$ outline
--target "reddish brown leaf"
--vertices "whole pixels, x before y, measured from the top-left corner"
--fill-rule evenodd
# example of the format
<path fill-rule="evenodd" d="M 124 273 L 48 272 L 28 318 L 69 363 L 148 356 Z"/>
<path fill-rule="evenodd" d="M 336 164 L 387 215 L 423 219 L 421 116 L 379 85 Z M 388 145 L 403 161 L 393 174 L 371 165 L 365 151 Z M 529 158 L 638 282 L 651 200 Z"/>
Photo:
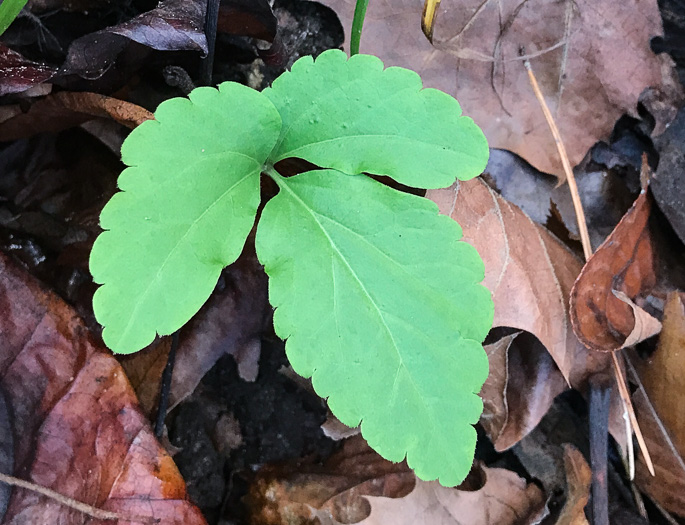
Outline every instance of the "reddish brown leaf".
<path fill-rule="evenodd" d="M 638 371 L 631 379 L 638 383 L 639 389 L 632 395 L 638 419 L 654 464 L 656 476 L 650 475 L 641 457 L 637 463 L 636 478 L 639 486 L 669 511 L 685 516 L 685 419 L 682 414 L 685 403 L 685 319 L 684 297 L 682 293 L 671 293 L 665 307 L 663 328 L 657 349 L 649 359 L 643 361 L 638 358 L 631 359 Z"/>
<path fill-rule="evenodd" d="M 131 129 L 144 121 L 154 118 L 152 113 L 137 105 L 121 100 L 94 93 L 82 92 L 59 92 L 36 101 L 29 108 L 19 111 L 14 114 L 8 114 L 6 119 L 0 121 L 0 141 L 7 141 L 23 138 L 27 138 L 39 133 L 50 132 L 57 132 L 96 118 L 109 118 Z"/>
<path fill-rule="evenodd" d="M 577 337 L 589 348 L 600 351 L 611 351 L 622 348 L 636 326 L 636 318 L 630 305 L 616 296 L 614 292 L 622 292 L 633 301 L 653 288 L 656 282 L 654 270 L 654 250 L 647 225 L 651 209 L 651 198 L 648 192 L 644 191 L 605 241 L 597 250 L 586 264 L 573 287 L 570 302 L 571 321 Z"/>
<path fill-rule="evenodd" d="M 0 43 L 0 95 L 23 92 L 32 87 L 44 83 L 57 73 L 55 69 L 43 64 L 39 64 L 31 61 Z"/>
<path fill-rule="evenodd" d="M 541 171 L 564 178 L 556 147 L 529 83 L 520 55 L 522 47 L 527 54 L 562 135 L 572 165 L 577 165 L 594 143 L 608 137 L 619 117 L 625 113 L 636 115 L 638 101 L 646 88 L 654 87 L 655 94 L 643 97 L 644 101 L 661 99 L 661 112 L 666 106 L 666 120 L 658 119 L 657 132 L 663 131 L 669 118 L 673 118 L 683 95 L 669 57 L 652 53 L 649 43 L 652 37 L 662 33 L 662 23 L 656 0 L 643 1 L 583 0 L 556 2 L 540 0 L 514 0 L 495 2 L 444 0 L 440 3 L 434 34 L 435 48 L 425 38 L 420 27 L 423 2 L 414 0 L 394 0 L 390 2 L 369 2 L 361 45 L 362 52 L 377 55 L 389 66 L 405 66 L 420 73 L 426 86 L 441 89 L 456 97 L 464 109 L 483 129 L 491 146 L 515 152 Z M 337 11 L 349 36 L 355 0 L 322 0 L 325 4 Z"/>
<path fill-rule="evenodd" d="M 567 481 L 567 497 L 566 502 L 555 525 L 589 525 L 585 516 L 584 509 L 589 499 L 590 493 L 590 487 L 592 479 L 592 472 L 581 452 L 571 444 L 564 445 L 564 463 Z"/>
<path fill-rule="evenodd" d="M 13 418 L 15 442 L 15 475 L 91 505 L 129 516 L 151 516 L 166 524 L 203 524 L 204 520 L 198 510 L 187 501 L 185 485 L 173 462 L 155 440 L 122 369 L 109 353 L 93 345 L 83 324 L 72 309 L 51 293 L 43 291 L 34 279 L 4 256 L 0 256 L 0 378 L 7 392 Z M 4 523 L 68 523 L 81 518 L 76 512 L 23 489 L 15 489 Z"/>

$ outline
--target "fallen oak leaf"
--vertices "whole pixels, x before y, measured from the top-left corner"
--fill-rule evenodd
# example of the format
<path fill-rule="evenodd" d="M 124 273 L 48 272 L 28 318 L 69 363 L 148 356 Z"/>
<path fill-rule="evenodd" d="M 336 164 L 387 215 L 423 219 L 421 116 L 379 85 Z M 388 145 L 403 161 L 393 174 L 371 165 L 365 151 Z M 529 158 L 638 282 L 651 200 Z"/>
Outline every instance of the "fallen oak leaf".
<path fill-rule="evenodd" d="M 98 508 L 126 516 L 145 516 L 163 520 L 165 524 L 201 525 L 205 523 L 199 511 L 188 502 L 184 484 L 172 460 L 161 448 L 155 439 L 120 366 L 108 353 L 93 345 L 82 322 L 65 303 L 52 294 L 41 289 L 37 282 L 4 255 L 0 254 L 0 378 L 8 394 L 8 403 L 14 416 L 14 435 L 23 437 L 15 442 L 15 471 L 17 476 Z M 55 505 L 34 492 L 18 489 L 13 492 L 4 523 L 58 523 L 72 520 L 73 510 Z"/>
<path fill-rule="evenodd" d="M 649 292 L 657 284 L 654 268 L 654 250 L 648 227 L 652 198 L 645 189 L 613 231 L 587 262 L 573 286 L 570 298 L 570 316 L 574 332 L 580 341 L 590 349 L 603 352 L 608 352 L 623 348 L 636 325 L 636 319 L 631 306 L 615 295 L 614 291 L 623 293 L 632 301 Z"/>
<path fill-rule="evenodd" d="M 371 512 L 368 518 L 358 523 L 358 525 L 414 525 L 423 523 L 434 525 L 531 525 L 539 523 L 547 514 L 544 494 L 535 484 L 527 482 L 515 473 L 506 469 L 482 467 L 482 472 L 485 478 L 483 486 L 477 490 L 471 491 L 444 487 L 435 482 L 428 482 L 417 480 L 415 489 L 408 495 L 400 499 L 392 499 L 374 496 L 367 496 L 371 506 Z"/>
<path fill-rule="evenodd" d="M 661 99 L 661 105 L 670 108 L 660 120 L 661 111 L 657 111 L 657 133 L 663 131 L 683 97 L 671 59 L 663 54 L 656 56 L 650 49 L 650 38 L 663 33 L 661 18 L 656 0 L 622 2 L 582 0 L 559 2 L 509 0 L 500 2 L 442 0 L 434 27 L 434 48 L 421 32 L 422 1 L 397 0 L 369 4 L 364 25 L 363 51 L 382 57 L 387 65 L 408 67 L 420 73 L 426 87 L 438 88 L 456 97 L 483 130 L 491 147 L 509 150 L 524 158 L 538 170 L 564 178 L 556 147 L 530 87 L 520 54 L 523 46 L 540 80 L 542 91 L 548 95 L 572 165 L 578 165 L 591 146 L 609 136 L 616 121 L 625 113 L 637 116 L 638 101 Z M 336 10 L 346 31 L 352 28 L 355 0 L 322 0 L 324 4 Z"/>
<path fill-rule="evenodd" d="M 635 324 L 633 329 L 624 342 L 622 348 L 630 347 L 659 333 L 662 329 L 662 325 L 659 321 L 637 305 L 623 292 L 612 290 L 613 295 L 628 305 L 631 309 L 635 320 Z"/>
<path fill-rule="evenodd" d="M 384 459 L 369 447 L 361 435 L 345 440 L 341 450 L 332 456 L 322 465 L 303 465 L 299 462 L 294 467 L 287 465 L 266 467 L 260 470 L 245 499 L 250 515 L 250 523 L 257 525 L 319 524 L 319 517 L 338 523 L 355 523 L 369 516 L 370 507 L 366 497 L 374 495 L 396 498 L 406 496 L 414 487 L 416 477 L 405 463 L 393 463 Z"/>
<path fill-rule="evenodd" d="M 493 327 L 508 327 L 529 332 L 542 343 L 565 379 L 571 387 L 585 392 L 590 376 L 605 375 L 608 381 L 612 381 L 611 355 L 590 351 L 580 343 L 573 332 L 568 313 L 568 296 L 582 265 L 580 260 L 546 229 L 536 224 L 517 207 L 501 197 L 478 178 L 443 189 L 427 191 L 427 197 L 437 203 L 442 214 L 449 215 L 462 226 L 464 240 L 476 247 L 485 264 L 485 286 L 491 291 L 495 307 Z M 531 428 L 540 421 L 551 405 L 549 396 L 538 399 L 524 391 L 514 394 L 530 404 L 525 409 L 530 411 L 524 428 Z M 625 443 L 625 429 L 619 397 L 612 396 L 610 427 L 612 433 L 622 447 Z"/>

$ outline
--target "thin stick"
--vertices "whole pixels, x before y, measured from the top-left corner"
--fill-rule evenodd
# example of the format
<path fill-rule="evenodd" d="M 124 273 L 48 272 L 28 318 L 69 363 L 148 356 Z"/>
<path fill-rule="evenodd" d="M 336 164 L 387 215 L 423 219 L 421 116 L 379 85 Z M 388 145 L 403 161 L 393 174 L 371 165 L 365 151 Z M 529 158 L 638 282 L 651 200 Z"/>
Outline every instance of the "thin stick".
<path fill-rule="evenodd" d="M 204 30 L 207 42 L 208 51 L 207 55 L 202 62 L 201 67 L 200 81 L 202 85 L 208 86 L 212 86 L 212 77 L 215 53 L 215 49 L 218 21 L 219 8 L 220 0 L 207 0 L 205 24 Z"/>
<path fill-rule="evenodd" d="M 0 473 L 0 482 L 13 486 L 29 490 L 40 494 L 55 501 L 64 506 L 78 511 L 95 519 L 104 520 L 111 520 L 134 521 L 142 523 L 155 523 L 155 519 L 151 517 L 135 517 L 125 516 L 109 511 L 95 507 L 63 495 L 51 489 L 27 481 L 22 479 Z"/>
<path fill-rule="evenodd" d="M 169 352 L 166 365 L 163 372 L 160 390 L 160 397 L 154 431 L 155 436 L 159 439 L 163 436 L 164 424 L 167 412 L 170 392 L 176 355 L 179 344 L 179 329 L 172 334 L 170 351 Z"/>
<path fill-rule="evenodd" d="M 656 476 L 651 458 L 635 415 L 634 410 L 627 410 L 637 439 L 644 457 L 646 464 L 651 475 Z M 620 395 L 626 406 L 632 406 L 629 393 L 625 381 L 622 371 L 621 371 L 616 352 L 611 352 L 615 370 Z"/>
<path fill-rule="evenodd" d="M 554 138 L 556 146 L 560 156 L 571 194 L 578 223 L 585 259 L 588 260 L 592 254 L 592 250 L 588 231 L 585 216 L 574 175 L 563 143 L 558 129 L 549 109 L 545 101 L 533 72 L 529 61 L 525 59 L 524 66 L 526 67 L 531 85 L 541 107 L 547 122 Z"/>

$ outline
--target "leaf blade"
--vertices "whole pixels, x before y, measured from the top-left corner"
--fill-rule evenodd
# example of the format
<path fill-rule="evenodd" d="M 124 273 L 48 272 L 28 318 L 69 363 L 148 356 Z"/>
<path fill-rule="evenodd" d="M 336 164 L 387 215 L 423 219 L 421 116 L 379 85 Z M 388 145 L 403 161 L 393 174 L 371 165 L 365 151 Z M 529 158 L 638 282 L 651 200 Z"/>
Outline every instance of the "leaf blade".
<path fill-rule="evenodd" d="M 122 147 L 123 160 L 129 167 L 119 177 L 120 192 L 104 207 L 101 217 L 102 232 L 91 251 L 90 266 L 95 282 L 103 284 L 96 292 L 93 302 L 97 320 L 104 325 L 103 339 L 116 352 L 128 353 L 139 350 L 151 342 L 155 336 L 173 333 L 196 313 L 212 292 L 221 270 L 236 259 L 254 222 L 259 201 L 259 174 L 280 129 L 280 118 L 270 102 L 259 93 L 235 83 L 224 83 L 218 89 L 202 88 L 194 90 L 188 99 L 172 99 L 159 106 L 154 121 L 145 122 L 134 131 Z"/>
<path fill-rule="evenodd" d="M 487 376 L 487 358 L 480 344 L 492 322 L 492 304 L 488 290 L 478 284 L 483 278 L 483 265 L 473 247 L 458 240 L 462 233 L 457 223 L 437 214 L 437 208 L 425 199 L 397 192 L 365 176 L 320 169 L 279 181 L 280 193 L 265 206 L 257 231 L 257 253 L 270 277 L 269 296 L 275 310 L 274 323 L 278 336 L 287 338 L 286 351 L 294 370 L 306 377 L 313 376 L 314 387 L 322 397 L 327 397 L 331 409 L 346 425 L 355 426 L 362 420 L 362 432 L 371 446 L 388 459 L 399 462 L 407 455 L 409 464 L 422 477 L 456 486 L 470 469 L 475 443 L 474 424 L 482 411 L 482 403 L 476 394 Z M 348 199 L 359 204 L 351 207 Z"/>
<path fill-rule="evenodd" d="M 484 135 L 470 118 L 461 116 L 461 109 L 457 101 L 445 93 L 434 89 L 423 89 L 420 77 L 410 70 L 394 67 L 383 69 L 383 64 L 378 58 L 367 55 L 355 55 L 350 59 L 340 50 L 330 50 L 320 55 L 315 61 L 310 57 L 303 57 L 264 91 L 280 112 L 284 123 L 279 141 L 272 155 L 275 161 L 290 157 L 299 157 L 322 167 L 331 168 L 350 174 L 365 172 L 389 176 L 406 185 L 424 188 L 439 188 L 451 185 L 456 178 L 467 180 L 480 174 L 485 167 L 489 152 Z"/>

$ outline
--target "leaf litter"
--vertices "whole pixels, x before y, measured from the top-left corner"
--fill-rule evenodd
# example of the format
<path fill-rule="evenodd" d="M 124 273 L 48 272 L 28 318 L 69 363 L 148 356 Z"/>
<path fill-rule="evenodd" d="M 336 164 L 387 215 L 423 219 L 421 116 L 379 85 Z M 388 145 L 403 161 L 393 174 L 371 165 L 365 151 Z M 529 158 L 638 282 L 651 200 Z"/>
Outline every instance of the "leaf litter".
<path fill-rule="evenodd" d="M 492 416 L 498 409 L 497 417 L 493 417 L 493 421 L 499 421 L 494 428 L 489 431 L 495 443 L 499 442 L 501 448 L 506 448 L 506 442 L 515 443 L 518 436 L 526 435 L 535 425 L 535 421 L 541 414 L 544 415 L 544 407 L 548 405 L 555 392 L 566 388 L 566 381 L 572 375 L 576 378 L 573 382 L 574 386 L 581 385 L 589 370 L 598 370 L 602 368 L 599 363 L 595 363 L 587 362 L 587 356 L 582 351 L 576 350 L 583 356 L 581 366 L 571 364 L 573 359 L 567 359 L 565 366 L 560 366 L 557 357 L 563 363 L 564 361 L 563 352 L 558 349 L 555 353 L 549 352 L 549 347 L 541 342 L 544 339 L 550 341 L 544 329 L 538 329 L 538 333 L 534 332 L 528 332 L 528 328 L 523 328 L 524 332 L 506 340 L 501 340 L 495 343 L 495 345 L 501 342 L 503 346 L 498 349 L 492 357 L 497 357 L 497 364 L 494 368 L 496 372 L 501 372 L 500 376 L 492 375 L 496 380 L 493 386 L 496 393 L 486 395 L 486 407 L 488 402 L 492 402 Z M 670 429 L 666 438 L 664 433 L 659 434 L 663 428 L 668 428 L 657 417 L 654 407 L 660 404 L 653 400 L 651 410 L 649 404 L 645 401 L 647 398 L 642 395 L 643 390 L 639 388 L 635 393 L 636 404 L 638 405 L 638 416 L 650 418 L 647 424 L 643 423 L 643 427 L 647 426 L 656 432 L 657 437 L 649 436 L 650 443 L 650 447 L 663 448 L 666 460 L 664 470 L 664 474 L 669 483 L 671 481 L 666 471 L 673 468 L 673 464 L 677 463 L 677 457 L 674 461 L 673 450 L 673 442 L 670 436 Z M 668 484 L 665 489 L 661 488 L 667 495 L 656 496 L 657 500 L 663 502 L 668 500 L 667 508 L 678 509 L 677 496 L 674 495 L 678 489 L 677 479 L 675 485 Z M 663 124 L 673 112 L 672 107 L 668 101 L 669 97 L 677 99 L 677 96 L 669 95 L 668 91 L 670 88 L 665 84 L 662 94 L 666 100 L 666 110 L 662 117 L 659 118 L 659 126 L 663 128 Z M 362 49 L 364 50 L 365 43 L 369 43 L 369 38 L 377 38 L 372 36 L 377 32 L 369 22 L 373 24 L 373 20 L 368 20 L 365 29 L 364 38 L 362 41 Z M 236 345 L 230 344 L 233 348 L 244 346 L 250 347 L 255 339 L 250 335 L 251 329 L 245 331 L 244 335 L 244 339 L 239 338 L 242 342 Z M 659 482 L 652 480 L 648 478 L 648 482 L 652 485 L 646 485 L 645 482 L 641 482 L 643 487 L 648 487 L 647 492 L 654 494 L 659 494 Z M 634 114 L 635 101 L 634 94 L 637 90 L 631 80 L 629 83 L 631 89 L 632 97 L 630 103 L 624 108 Z M 532 389 L 534 385 L 543 390 L 530 390 L 536 393 L 536 397 L 540 402 L 536 405 L 530 405 L 532 395 L 525 396 L 527 389 Z M 504 64 L 506 71 L 506 78 L 512 79 L 512 69 L 510 65 Z M 157 376 L 157 372 L 153 372 L 153 369 L 158 371 L 159 367 L 157 364 L 157 368 L 151 367 L 147 377 L 151 379 Z M 552 74 L 551 80 L 546 78 L 543 83 L 546 81 L 553 87 L 549 89 L 549 93 L 554 93 L 554 79 Z M 413 15 L 411 27 L 418 27 L 417 18 Z M 606 118 L 607 125 L 612 124 L 616 117 L 611 116 Z M 465 108 L 474 105 L 468 104 L 466 99 L 459 97 Z M 442 0 L 443 7 L 454 10 L 455 8 Z M 436 35 L 438 41 L 441 36 L 441 27 L 439 26 Z M 388 506 L 392 503 L 396 503 L 402 500 L 397 500 L 387 499 Z M 580 268 L 580 263 L 576 262 L 571 264 L 572 268 Z M 587 149 L 585 146 L 585 150 L 580 150 L 583 148 L 575 148 L 579 150 L 578 155 L 584 154 Z M 241 314 L 237 313 L 236 323 L 240 324 Z M 566 254 L 561 259 L 566 262 L 571 261 Z M 374 502 L 374 508 L 379 507 L 376 503 L 376 498 L 369 500 Z M 544 156 L 548 148 L 540 148 L 544 152 L 539 155 Z M 422 38 L 416 38 L 416 43 L 423 43 Z M 558 250 L 551 249 L 546 251 L 556 254 Z M 190 385 L 194 380 L 189 383 L 186 392 L 193 389 Z M 565 283 L 562 288 L 568 293 L 568 287 Z M 527 340 L 526 339 L 539 339 L 536 343 Z M 159 357 L 158 364 L 163 362 L 163 357 Z M 147 402 L 151 408 L 154 404 L 153 401 Z M 594 114 L 607 114 L 597 110 Z M 432 495 L 426 494 L 424 498 L 432 498 Z M 229 335 L 229 340 L 234 341 L 233 335 Z M 416 504 L 421 505 L 421 501 L 413 500 Z M 675 145 L 678 143 L 677 137 L 673 139 Z M 151 394 L 148 399 L 153 399 L 155 394 Z M 539 67 L 533 62 L 536 67 L 536 71 L 540 71 Z M 564 90 L 563 97 L 567 97 L 567 92 Z M 535 140 L 531 140 L 529 144 L 535 144 Z M 233 307 L 227 306 L 229 313 Z M 384 59 L 390 55 L 382 54 Z M 556 173 L 552 170 L 545 170 L 551 173 Z M 672 224 L 676 227 L 676 222 L 672 220 Z M 605 139 L 609 132 L 604 132 Z M 564 348 L 563 343 L 557 348 Z M 195 343 L 190 345 L 190 347 L 196 347 Z M 140 384 L 144 384 L 145 380 L 141 380 Z M 532 108 L 529 113 L 535 113 Z M 565 282 L 569 279 L 560 279 Z M 465 60 L 460 58 L 461 62 L 465 62 Z M 251 310 L 248 306 L 246 312 Z M 150 393 L 154 390 L 148 388 Z M 518 397 L 516 395 L 517 391 L 520 393 Z M 564 192 L 564 187 L 559 189 Z M 346 23 L 344 27 L 350 27 Z M 526 365 L 526 359 L 530 360 Z M 641 404 L 644 400 L 647 404 Z M 569 370 L 574 371 L 571 375 Z M 228 304 L 232 302 L 227 299 Z M 668 77 L 668 72 L 664 77 Z M 596 139 L 592 139 L 590 144 Z M 671 170 L 674 174 L 676 170 Z M 552 208 L 551 213 L 555 213 Z M 255 330 L 259 333 L 259 328 Z M 192 335 L 189 340 L 193 340 Z M 531 157 L 525 157 L 530 160 Z M 230 334 L 230 328 L 227 328 Z M 185 397 L 182 394 L 180 398 Z M 640 472 L 640 466 L 637 471 Z M 556 50 L 551 51 L 553 54 Z M 532 333 L 536 336 L 529 335 Z M 400 46 L 396 46 L 400 50 Z M 524 238 L 528 238 L 527 234 Z M 210 343 L 209 347 L 213 347 Z M 526 371 L 522 373 L 522 369 Z M 641 55 L 638 58 L 645 56 Z M 40 84 L 40 81 L 35 83 Z M 574 272 L 567 272 L 571 274 Z"/>
<path fill-rule="evenodd" d="M 118 363 L 100 347 L 92 344 L 88 331 L 72 309 L 51 293 L 44 291 L 33 278 L 2 254 L 0 261 L 1 330 L 0 377 L 6 392 L 15 444 L 14 472 L 23 478 L 99 508 L 115 511 L 123 516 L 152 516 L 168 523 L 205 524 L 201 514 L 187 499 L 184 482 L 171 459 L 156 442 L 148 424 L 138 408 L 135 396 Z M 28 490 L 14 489 L 3 523 L 53 523 L 74 520 L 74 510 L 58 505 Z"/>
<path fill-rule="evenodd" d="M 649 48 L 649 38 L 663 33 L 657 2 L 569 1 L 551 3 L 540 0 L 494 2 L 443 0 L 439 6 L 432 47 L 420 30 L 421 2 L 402 0 L 369 4 L 361 51 L 382 56 L 387 64 L 413 68 L 423 77 L 426 86 L 441 89 L 455 96 L 484 131 L 491 147 L 509 150 L 525 159 L 538 170 L 564 178 L 555 145 L 530 87 L 520 56 L 522 51 L 529 58 L 550 103 L 573 166 L 578 165 L 594 142 L 607 139 L 616 120 L 625 113 L 636 116 L 638 101 L 648 102 L 652 98 L 660 99 L 669 111 L 659 111 L 656 133 L 661 133 L 674 116 L 683 96 L 668 55 L 654 55 Z M 325 4 L 337 11 L 347 32 L 351 26 L 355 2 L 351 0 L 323 0 Z"/>

